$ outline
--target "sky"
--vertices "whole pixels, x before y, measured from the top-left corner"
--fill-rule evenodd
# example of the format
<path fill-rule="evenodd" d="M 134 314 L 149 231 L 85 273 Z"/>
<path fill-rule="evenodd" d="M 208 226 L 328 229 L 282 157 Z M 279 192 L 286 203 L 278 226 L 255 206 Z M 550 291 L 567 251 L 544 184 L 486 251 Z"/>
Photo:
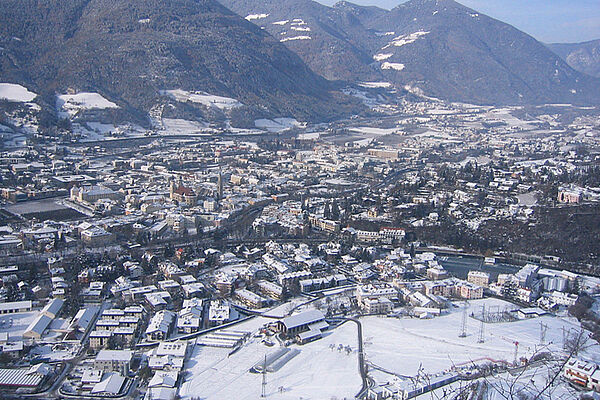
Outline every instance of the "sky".
<path fill-rule="evenodd" d="M 569 43 L 600 39 L 600 0 L 457 0 L 462 4 L 494 18 L 506 22 L 531 35 L 540 41 L 547 43 Z M 348 0 L 351 2 L 362 5 L 374 5 L 384 8 L 391 9 L 405 0 Z M 324 4 L 331 5 L 337 2 L 337 0 L 316 0 Z"/>

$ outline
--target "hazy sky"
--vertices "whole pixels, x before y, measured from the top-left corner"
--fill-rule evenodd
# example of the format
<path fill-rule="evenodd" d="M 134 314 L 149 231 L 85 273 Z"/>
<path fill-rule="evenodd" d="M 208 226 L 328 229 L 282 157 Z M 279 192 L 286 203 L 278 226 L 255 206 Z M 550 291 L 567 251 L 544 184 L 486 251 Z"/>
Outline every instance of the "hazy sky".
<path fill-rule="evenodd" d="M 600 39 L 600 0 L 459 0 L 460 3 L 495 18 L 508 23 L 544 42 L 578 42 L 596 39 Z M 348 0 L 354 3 L 364 5 L 373 5 L 390 9 L 406 0 Z M 331 5 L 337 2 L 337 0 L 316 0 L 324 4 Z"/>

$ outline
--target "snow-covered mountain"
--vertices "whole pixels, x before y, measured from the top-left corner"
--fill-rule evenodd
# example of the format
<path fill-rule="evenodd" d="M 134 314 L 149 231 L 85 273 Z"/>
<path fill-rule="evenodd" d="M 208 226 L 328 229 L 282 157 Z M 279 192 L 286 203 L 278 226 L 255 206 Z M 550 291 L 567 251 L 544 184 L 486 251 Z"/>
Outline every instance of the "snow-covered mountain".
<path fill-rule="evenodd" d="M 310 0 L 221 0 L 225 5 L 272 34 L 297 54 L 316 72 L 325 77 L 353 82 L 369 80 L 387 81 L 399 88 L 406 88 L 444 99 L 487 104 L 534 104 L 555 103 L 600 104 L 600 80 L 591 78 L 576 71 L 537 40 L 511 26 L 463 6 L 452 0 L 411 0 L 389 11 L 373 7 L 363 7 L 344 1 L 329 8 Z"/>
<path fill-rule="evenodd" d="M 160 105 L 170 104 L 163 110 L 171 116 L 192 119 L 213 120 L 225 117 L 253 125 L 254 119 L 261 117 L 294 117 L 303 121 L 332 119 L 362 109 L 357 101 L 336 91 L 330 83 L 313 72 L 299 57 L 270 35 L 213 0 L 0 0 L 0 83 L 18 84 L 39 95 L 36 101 L 42 108 L 63 113 L 103 111 L 115 120 L 131 118 L 142 124 L 149 122 L 148 113 Z M 76 107 L 77 98 L 57 97 L 83 94 L 87 102 L 94 93 L 104 99 L 111 107 Z"/>
<path fill-rule="evenodd" d="M 600 39 L 579 43 L 561 43 L 549 44 L 548 47 L 557 54 L 573 68 L 578 71 L 596 77 L 600 78 Z"/>

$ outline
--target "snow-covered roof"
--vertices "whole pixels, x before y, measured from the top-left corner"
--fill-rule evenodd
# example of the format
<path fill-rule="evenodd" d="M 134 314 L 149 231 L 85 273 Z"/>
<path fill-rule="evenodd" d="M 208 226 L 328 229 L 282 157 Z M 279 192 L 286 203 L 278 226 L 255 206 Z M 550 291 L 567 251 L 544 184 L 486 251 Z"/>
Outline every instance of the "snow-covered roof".
<path fill-rule="evenodd" d="M 8 302 L 4 303 L 0 303 L 0 311 L 10 310 L 31 309 L 32 305 L 32 303 L 29 299 L 28 301 Z"/>
<path fill-rule="evenodd" d="M 96 384 L 91 391 L 92 394 L 100 393 L 113 394 L 118 394 L 123 386 L 125 378 L 116 373 L 108 373 L 103 380 Z"/>
<path fill-rule="evenodd" d="M 45 314 L 53 318 L 56 317 L 62 308 L 64 301 L 61 299 L 56 298 L 52 300 L 41 310 L 42 314 Z"/>
<path fill-rule="evenodd" d="M 133 352 L 128 350 L 101 350 L 96 357 L 96 361 L 111 361 L 126 362 L 130 362 L 133 357 Z"/>
<path fill-rule="evenodd" d="M 161 387 L 174 388 L 177 382 L 178 378 L 178 371 L 157 371 L 150 381 L 148 385 L 149 388 Z"/>
<path fill-rule="evenodd" d="M 284 318 L 281 322 L 285 325 L 287 329 L 292 329 L 296 327 L 313 323 L 325 319 L 323 314 L 320 310 L 313 309 L 288 317 Z"/>
<path fill-rule="evenodd" d="M 44 314 L 40 314 L 27 328 L 24 333 L 24 337 L 28 333 L 35 333 L 41 336 L 50 324 L 53 319 Z"/>
<path fill-rule="evenodd" d="M 315 330 L 312 329 L 305 332 L 300 333 L 298 336 L 300 339 L 301 340 L 305 341 L 303 340 L 311 339 L 316 337 L 320 337 L 322 333 L 321 332 L 321 331 L 317 329 Z"/>

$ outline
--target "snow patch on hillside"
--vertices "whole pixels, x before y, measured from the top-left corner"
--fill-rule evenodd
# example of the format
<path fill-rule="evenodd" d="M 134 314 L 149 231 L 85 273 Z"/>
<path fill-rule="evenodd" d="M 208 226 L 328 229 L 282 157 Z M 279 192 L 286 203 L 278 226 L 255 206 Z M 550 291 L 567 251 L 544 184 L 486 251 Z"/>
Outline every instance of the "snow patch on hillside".
<path fill-rule="evenodd" d="M 13 102 L 28 102 L 33 100 L 37 95 L 37 94 L 30 91 L 21 85 L 8 83 L 0 83 L 0 99 L 7 100 Z"/>
<path fill-rule="evenodd" d="M 213 95 L 203 92 L 190 92 L 180 89 L 176 89 L 172 90 L 163 90 L 159 92 L 162 95 L 166 95 L 180 102 L 190 102 L 205 105 L 203 106 L 215 108 L 222 110 L 226 110 L 242 106 L 244 105 L 238 100 L 226 97 Z"/>
<path fill-rule="evenodd" d="M 108 100 L 99 94 L 91 92 L 83 92 L 76 94 L 66 94 L 57 96 L 57 105 L 58 109 L 63 111 L 62 116 L 72 116 L 76 114 L 81 110 L 102 109 L 110 109 L 119 108 L 118 105 Z"/>
<path fill-rule="evenodd" d="M 257 128 L 266 130 L 270 132 L 278 132 L 293 128 L 294 127 L 302 127 L 306 125 L 301 123 L 293 118 L 276 118 L 272 120 L 270 119 L 261 119 L 255 120 L 255 125 Z"/>
<path fill-rule="evenodd" d="M 208 127 L 207 123 L 199 121 L 193 121 L 181 119 L 175 119 L 163 118 L 162 121 L 165 133 L 172 134 L 185 135 L 202 133 L 207 131 Z"/>
<path fill-rule="evenodd" d="M 418 31 L 410 34 L 402 35 L 396 37 L 387 45 L 383 49 L 388 48 L 392 46 L 399 47 L 409 44 L 413 43 L 420 38 L 430 33 L 430 31 Z"/>
<path fill-rule="evenodd" d="M 308 32 L 310 32 L 312 28 L 308 27 L 292 26 L 291 29 L 295 31 Z"/>
<path fill-rule="evenodd" d="M 402 71 L 405 67 L 405 65 L 401 63 L 395 63 L 385 62 L 381 65 L 381 69 L 384 70 L 392 70 Z"/>
<path fill-rule="evenodd" d="M 94 131 L 103 135 L 107 135 L 114 131 L 116 128 L 114 125 L 110 124 L 106 124 L 98 122 L 87 122 L 87 127 L 93 131 Z"/>
<path fill-rule="evenodd" d="M 373 56 L 373 59 L 376 61 L 383 61 L 393 56 L 393 53 L 380 53 L 382 54 L 377 54 Z"/>
<path fill-rule="evenodd" d="M 392 86 L 391 83 L 387 82 L 360 82 L 358 85 L 365 88 L 388 88 Z"/>
<path fill-rule="evenodd" d="M 266 18 L 271 14 L 260 13 L 262 14 L 251 14 L 245 17 L 245 19 L 249 21 L 262 19 Z"/>
<path fill-rule="evenodd" d="M 274 25 L 278 25 L 282 26 L 287 24 L 290 21 L 288 20 L 281 20 L 283 21 L 278 21 L 271 23 Z"/>
<path fill-rule="evenodd" d="M 296 37 L 285 38 L 280 40 L 280 42 L 294 41 L 297 40 L 310 40 L 313 38 L 309 36 L 294 36 Z"/>

